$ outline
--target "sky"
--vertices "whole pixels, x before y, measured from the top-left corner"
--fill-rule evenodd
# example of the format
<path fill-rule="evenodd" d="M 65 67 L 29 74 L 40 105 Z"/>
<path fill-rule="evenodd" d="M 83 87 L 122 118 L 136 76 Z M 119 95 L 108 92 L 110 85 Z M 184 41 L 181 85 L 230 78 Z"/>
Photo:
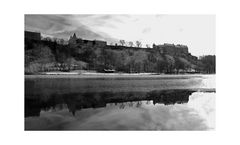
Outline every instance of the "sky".
<path fill-rule="evenodd" d="M 54 37 L 61 38 L 68 40 L 70 36 L 76 33 L 77 37 L 84 39 L 95 40 L 93 39 L 107 41 L 108 44 L 120 42 L 118 40 L 133 41 L 131 42 L 141 41 L 145 48 L 146 44 L 151 46 L 154 42 L 156 45 L 166 43 L 187 45 L 190 53 L 196 56 L 207 55 L 215 55 L 215 32 L 216 28 L 215 23 L 215 15 L 142 15 L 124 15 L 96 14 L 90 15 L 84 14 L 82 15 L 25 15 L 25 30 L 32 31 L 41 32 L 43 37 Z"/>

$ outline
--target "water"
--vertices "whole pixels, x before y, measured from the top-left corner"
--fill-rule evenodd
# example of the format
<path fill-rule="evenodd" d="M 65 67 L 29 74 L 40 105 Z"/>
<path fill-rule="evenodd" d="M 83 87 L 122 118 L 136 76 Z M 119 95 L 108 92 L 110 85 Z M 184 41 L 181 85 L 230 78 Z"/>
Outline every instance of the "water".
<path fill-rule="evenodd" d="M 108 77 L 80 77 L 76 76 L 72 77 L 60 76 L 47 77 L 43 76 L 25 78 L 25 130 L 213 130 L 215 127 L 215 76 L 198 75 L 182 76 L 165 76 L 131 77 L 114 76 Z"/>

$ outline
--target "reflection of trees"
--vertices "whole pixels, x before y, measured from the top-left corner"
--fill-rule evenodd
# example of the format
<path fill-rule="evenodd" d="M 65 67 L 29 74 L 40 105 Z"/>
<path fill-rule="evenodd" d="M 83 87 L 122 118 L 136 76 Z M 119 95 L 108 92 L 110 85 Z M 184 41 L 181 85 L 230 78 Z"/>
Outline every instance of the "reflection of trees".
<path fill-rule="evenodd" d="M 129 107 L 133 107 L 133 104 L 135 103 L 132 102 L 127 103 L 129 104 Z"/>
<path fill-rule="evenodd" d="M 138 108 L 141 107 L 142 103 L 141 101 L 137 101 L 136 107 Z"/>
<path fill-rule="evenodd" d="M 126 108 L 125 107 L 125 103 L 120 103 L 120 104 L 119 108 L 122 109 Z"/>
<path fill-rule="evenodd" d="M 153 104 L 161 104 L 168 105 L 177 103 L 179 104 L 188 102 L 189 98 L 193 91 L 185 90 L 166 90 L 162 91 L 140 92 L 120 92 L 112 93 L 114 92 L 86 93 L 78 93 L 64 94 L 58 95 L 60 94 L 54 94 L 49 96 L 47 100 L 44 96 L 36 96 L 32 97 L 26 96 L 25 99 L 25 117 L 30 116 L 39 116 L 41 110 L 50 110 L 51 108 L 54 110 L 59 110 L 63 109 L 67 107 L 69 111 L 74 115 L 76 111 L 86 108 L 95 108 L 106 107 L 107 104 L 115 105 L 119 106 L 120 109 L 124 109 L 126 105 L 130 107 L 134 107 L 134 102 L 136 102 L 136 107 L 138 108 L 142 106 L 142 101 L 146 101 L 146 104 L 150 104 L 150 101 L 153 101 Z"/>
<path fill-rule="evenodd" d="M 161 104 L 168 105 L 178 103 L 178 104 L 187 103 L 189 101 L 189 97 L 192 93 L 194 91 L 184 90 L 168 90 L 166 91 L 160 91 L 162 92 L 157 91 L 153 91 L 149 93 L 149 98 L 152 98 L 153 102 L 153 104 L 159 103 Z"/>
<path fill-rule="evenodd" d="M 109 106 L 114 106 L 114 103 L 109 103 Z"/>

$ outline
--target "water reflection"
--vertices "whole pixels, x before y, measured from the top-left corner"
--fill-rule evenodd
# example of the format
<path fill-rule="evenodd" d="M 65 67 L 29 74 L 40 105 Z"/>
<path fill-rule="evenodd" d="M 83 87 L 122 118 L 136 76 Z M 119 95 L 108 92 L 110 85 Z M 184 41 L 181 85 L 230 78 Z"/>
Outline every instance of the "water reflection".
<path fill-rule="evenodd" d="M 142 101 L 146 101 L 146 104 L 150 104 L 150 100 L 154 104 L 162 104 L 166 105 L 187 103 L 189 100 L 189 96 L 195 91 L 189 90 L 165 90 L 161 91 L 139 92 L 100 92 L 92 93 L 94 92 L 81 93 L 59 94 L 53 94 L 49 96 L 43 96 L 39 95 L 31 96 L 25 96 L 25 117 L 34 116 L 39 116 L 42 110 L 47 111 L 51 109 L 55 110 L 68 109 L 74 116 L 76 111 L 88 108 L 98 108 L 105 107 L 109 104 L 113 104 L 120 107 L 118 108 L 124 110 L 125 106 L 132 107 L 141 107 Z"/>
<path fill-rule="evenodd" d="M 142 78 L 120 79 L 116 81 L 109 79 L 104 80 L 94 79 L 68 78 L 45 78 L 25 79 L 25 130 L 210 130 L 215 128 L 215 83 L 214 76 L 192 77 L 183 78 L 165 79 L 165 77 L 161 77 L 157 79 Z"/>

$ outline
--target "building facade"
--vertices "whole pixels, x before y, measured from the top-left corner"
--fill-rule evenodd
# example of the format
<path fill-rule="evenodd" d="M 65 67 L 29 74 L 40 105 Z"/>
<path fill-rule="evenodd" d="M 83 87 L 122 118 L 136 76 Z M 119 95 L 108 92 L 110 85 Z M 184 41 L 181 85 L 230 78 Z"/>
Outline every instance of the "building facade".
<path fill-rule="evenodd" d="M 177 45 L 166 43 L 162 44 L 164 45 L 153 45 L 153 49 L 157 49 L 161 52 L 160 53 L 164 54 L 177 55 L 182 54 L 186 54 L 190 53 L 188 51 L 188 47 L 186 45 L 182 45 L 178 44 Z"/>
<path fill-rule="evenodd" d="M 36 40 L 40 41 L 41 39 L 41 33 L 37 32 L 25 31 L 25 40 Z"/>
<path fill-rule="evenodd" d="M 79 45 L 92 47 L 97 46 L 103 47 L 107 45 L 107 42 L 106 41 L 94 40 L 84 40 L 80 38 L 77 38 L 76 34 L 74 32 L 73 36 L 70 36 L 68 43 L 70 45 Z"/>

